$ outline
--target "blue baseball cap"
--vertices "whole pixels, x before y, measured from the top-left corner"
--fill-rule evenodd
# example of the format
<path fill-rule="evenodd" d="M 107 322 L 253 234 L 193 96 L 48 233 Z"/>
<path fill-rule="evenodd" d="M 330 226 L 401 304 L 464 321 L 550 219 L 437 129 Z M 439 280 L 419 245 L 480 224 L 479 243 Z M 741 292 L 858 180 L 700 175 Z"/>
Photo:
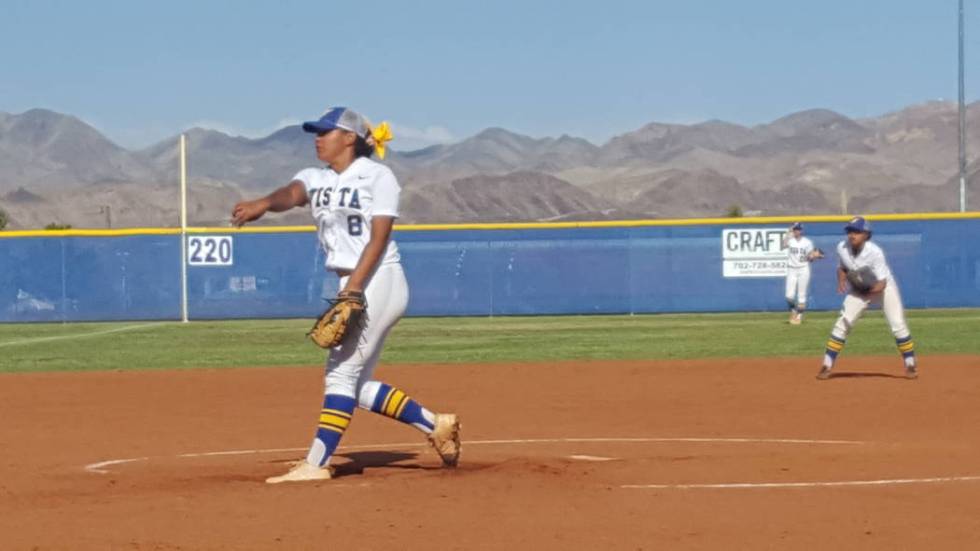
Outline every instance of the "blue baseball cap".
<path fill-rule="evenodd" d="M 848 233 L 854 232 L 871 233 L 871 223 L 863 217 L 858 216 L 852 219 L 845 227 L 845 232 Z"/>
<path fill-rule="evenodd" d="M 352 110 L 345 107 L 333 107 L 326 110 L 322 116 L 317 120 L 304 122 L 301 128 L 306 132 L 317 134 L 335 129 L 341 129 L 353 132 L 360 136 L 365 137 L 370 133 L 370 126 L 366 118 Z"/>
<path fill-rule="evenodd" d="M 791 227 L 791 230 L 803 230 L 803 224 L 799 222 L 795 222 Z"/>

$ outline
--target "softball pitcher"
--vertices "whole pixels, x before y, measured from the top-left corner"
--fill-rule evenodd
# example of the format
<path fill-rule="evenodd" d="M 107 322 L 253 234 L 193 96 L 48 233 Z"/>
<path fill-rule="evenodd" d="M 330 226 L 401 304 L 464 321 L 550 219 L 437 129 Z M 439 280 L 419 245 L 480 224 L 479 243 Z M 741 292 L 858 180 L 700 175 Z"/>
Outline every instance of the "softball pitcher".
<path fill-rule="evenodd" d="M 803 235 L 803 225 L 798 222 L 792 226 L 784 238 L 783 245 L 787 252 L 787 273 L 785 291 L 785 296 L 790 312 L 789 323 L 795 325 L 801 324 L 806 307 L 811 270 L 810 263 L 823 257 L 823 252 L 815 248 L 811 240 Z"/>
<path fill-rule="evenodd" d="M 329 352 L 326 364 L 325 395 L 316 433 L 306 458 L 283 475 L 266 479 L 268 483 L 330 479 L 334 473 L 329 463 L 357 407 L 387 416 L 412 426 L 423 432 L 446 466 L 456 466 L 460 453 L 459 422 L 455 414 L 433 413 L 398 389 L 372 378 L 386 335 L 404 314 L 408 301 L 408 288 L 396 243 L 390 239 L 394 220 L 399 216 L 400 187 L 391 169 L 369 158 L 376 152 L 381 159 L 385 154 L 385 144 L 392 137 L 386 122 L 373 129 L 364 117 L 346 107 L 328 109 L 318 120 L 303 123 L 303 131 L 314 133 L 317 156 L 327 166 L 302 170 L 286 185 L 261 199 L 239 202 L 233 209 L 232 222 L 239 226 L 259 218 L 267 212 L 279 212 L 309 204 L 318 229 L 318 237 L 326 256 L 326 268 L 339 274 L 341 294 L 362 293 L 366 304 L 362 323 Z"/>
<path fill-rule="evenodd" d="M 899 351 L 903 356 L 906 376 L 911 379 L 917 378 L 918 374 L 913 342 L 905 318 L 903 305 L 897 283 L 887 263 L 883 250 L 871 241 L 872 232 L 870 223 L 862 217 L 855 217 L 845 228 L 847 239 L 837 245 L 839 264 L 837 272 L 839 293 L 846 293 L 840 314 L 831 333 L 826 349 L 822 367 L 817 376 L 818 379 L 828 379 L 837 357 L 844 347 L 847 336 L 870 304 L 880 303 L 893 334 Z"/>

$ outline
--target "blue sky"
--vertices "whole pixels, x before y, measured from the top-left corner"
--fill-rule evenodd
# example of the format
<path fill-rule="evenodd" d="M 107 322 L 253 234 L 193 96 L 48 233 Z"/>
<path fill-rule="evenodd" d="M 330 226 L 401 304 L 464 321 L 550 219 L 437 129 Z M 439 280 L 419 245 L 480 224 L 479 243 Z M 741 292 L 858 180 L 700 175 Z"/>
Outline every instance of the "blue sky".
<path fill-rule="evenodd" d="M 572 134 L 598 142 L 651 121 L 692 122 L 715 118 L 754 125 L 803 108 L 826 107 L 854 117 L 874 115 L 932 99 L 956 100 L 956 0 L 694 0 L 680 1 L 422 0 L 233 2 L 229 1 L 104 1 L 0 0 L 0 111 L 18 113 L 37 106 L 78 115 L 124 146 L 141 148 L 196 124 L 246 136 L 264 135 L 281 126 L 318 115 L 328 105 L 350 105 L 376 120 L 392 120 L 399 149 L 462 138 L 493 125 L 536 136 Z M 980 38 L 980 5 L 967 1 L 967 98 L 974 101 L 979 91 L 970 64 Z"/>

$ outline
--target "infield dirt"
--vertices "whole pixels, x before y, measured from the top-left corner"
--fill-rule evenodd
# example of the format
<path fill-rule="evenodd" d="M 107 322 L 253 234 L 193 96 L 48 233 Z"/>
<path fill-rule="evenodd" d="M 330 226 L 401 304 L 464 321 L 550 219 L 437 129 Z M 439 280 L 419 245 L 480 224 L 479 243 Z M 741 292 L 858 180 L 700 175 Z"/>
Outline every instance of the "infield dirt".
<path fill-rule="evenodd" d="M 262 480 L 284 471 L 310 441 L 321 398 L 322 370 L 318 367 L 26 374 L 0 375 L 0 549 L 150 549 L 723 549 L 740 548 L 815 549 L 963 549 L 976 547 L 980 524 L 980 357 L 925 357 L 917 382 L 903 379 L 899 357 L 844 357 L 834 379 L 815 381 L 816 361 L 797 359 L 588 362 L 536 364 L 382 366 L 377 375 L 434 409 L 459 412 L 464 425 L 462 466 L 446 471 L 416 430 L 366 412 L 358 412 L 335 462 L 341 475 L 332 481 L 268 486 Z M 718 488 L 677 488 L 678 484 L 720 484 Z M 831 483 L 864 481 L 875 485 L 827 486 Z M 753 486 L 760 483 L 800 484 L 788 487 Z"/>

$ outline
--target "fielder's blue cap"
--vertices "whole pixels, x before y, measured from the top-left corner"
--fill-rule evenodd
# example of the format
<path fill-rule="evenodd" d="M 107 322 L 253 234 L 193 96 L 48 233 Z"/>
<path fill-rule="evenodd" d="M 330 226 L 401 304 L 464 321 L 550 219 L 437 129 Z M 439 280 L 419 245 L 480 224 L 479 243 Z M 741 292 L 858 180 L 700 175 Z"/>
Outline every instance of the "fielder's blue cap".
<path fill-rule="evenodd" d="M 791 230 L 803 230 L 803 224 L 799 222 L 795 222 L 791 227 Z"/>
<path fill-rule="evenodd" d="M 345 107 L 331 107 L 317 120 L 304 122 L 302 127 L 305 132 L 314 133 L 318 133 L 327 132 L 334 129 L 341 129 L 353 132 L 363 137 L 368 135 L 370 127 L 365 117 Z"/>
<path fill-rule="evenodd" d="M 852 232 L 862 232 L 871 233 L 871 223 L 863 217 L 858 216 L 852 219 L 845 227 L 845 232 L 849 233 Z"/>

